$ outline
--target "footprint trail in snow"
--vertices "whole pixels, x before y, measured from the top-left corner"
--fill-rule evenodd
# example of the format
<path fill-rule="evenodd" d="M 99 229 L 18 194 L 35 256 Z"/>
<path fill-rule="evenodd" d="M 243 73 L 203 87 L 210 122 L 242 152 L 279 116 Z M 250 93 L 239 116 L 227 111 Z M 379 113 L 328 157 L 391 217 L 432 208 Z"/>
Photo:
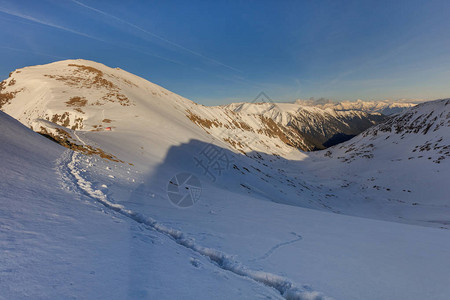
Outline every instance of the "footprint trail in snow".
<path fill-rule="evenodd" d="M 260 257 L 249 261 L 255 261 L 262 260 L 266 259 L 272 255 L 275 251 L 281 247 L 289 245 L 297 242 L 303 239 L 302 236 L 294 232 L 291 232 L 292 235 L 296 236 L 296 238 L 290 241 L 280 243 L 274 246 L 268 251 L 263 255 Z"/>

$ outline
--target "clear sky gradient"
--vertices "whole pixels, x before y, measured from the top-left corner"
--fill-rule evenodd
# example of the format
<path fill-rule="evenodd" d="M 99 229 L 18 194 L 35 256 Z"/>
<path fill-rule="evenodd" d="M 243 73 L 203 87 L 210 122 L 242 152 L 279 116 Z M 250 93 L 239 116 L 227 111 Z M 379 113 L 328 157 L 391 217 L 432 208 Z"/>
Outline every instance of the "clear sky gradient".
<path fill-rule="evenodd" d="M 118 67 L 143 77 L 172 91 L 199 103 L 213 105 L 239 101 L 251 101 L 261 91 L 265 91 L 273 100 L 284 101 L 322 97 L 334 100 L 373 100 L 409 98 L 414 99 L 433 99 L 450 97 L 450 1 L 342 1 L 332 0 L 290 1 L 286 0 L 272 1 L 169 1 L 33 0 L 0 1 L 0 76 L 5 79 L 13 69 L 71 58 L 82 58 L 97 61 L 112 67 Z"/>

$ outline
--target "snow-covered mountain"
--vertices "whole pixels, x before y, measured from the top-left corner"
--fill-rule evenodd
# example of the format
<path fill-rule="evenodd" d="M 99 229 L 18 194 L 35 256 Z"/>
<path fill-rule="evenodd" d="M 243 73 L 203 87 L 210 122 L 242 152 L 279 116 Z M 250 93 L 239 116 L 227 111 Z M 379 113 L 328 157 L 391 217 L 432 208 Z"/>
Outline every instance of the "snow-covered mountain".
<path fill-rule="evenodd" d="M 325 151 L 307 155 L 296 150 L 316 148 L 330 140 L 350 136 L 367 128 L 380 117 L 356 110 L 339 110 L 284 103 L 240 103 L 214 107 L 202 106 L 118 68 L 113 69 L 98 63 L 82 60 L 71 60 L 16 70 L 2 84 L 1 109 L 29 127 L 73 150 L 102 157 L 114 162 L 135 165 L 143 174 L 164 166 L 162 183 L 179 169 L 191 172 L 195 167 L 201 180 L 213 180 L 224 188 L 242 190 L 279 203 L 362 216 L 413 223 L 445 225 L 447 221 L 439 222 L 446 207 L 421 206 L 421 218 L 409 217 L 410 205 L 438 203 L 445 206 L 446 189 L 439 189 L 443 184 L 441 177 L 428 176 L 422 180 L 416 178 L 422 168 L 428 169 L 427 174 L 433 173 L 447 174 L 448 136 L 448 107 L 445 101 L 425 103 L 411 108 L 349 141 Z M 387 197 L 391 202 L 401 205 L 382 214 L 372 207 Z M 331 179 L 327 194 L 315 178 L 323 169 L 325 180 Z M 209 156 L 222 154 L 221 166 Z M 217 148 L 215 152 L 204 151 L 210 144 Z M 395 178 L 397 188 L 390 187 L 389 182 Z M 423 154 L 428 149 L 435 153 L 429 157 Z M 353 185 L 348 186 L 348 178 L 353 178 Z M 221 176 L 227 171 L 234 176 Z M 307 174 L 299 174 L 299 170 L 306 170 Z M 414 130 L 418 125 L 425 128 Z M 368 190 L 375 194 L 369 197 Z"/>
<path fill-rule="evenodd" d="M 314 168 L 326 168 L 325 177 L 344 178 L 344 182 L 337 181 L 333 184 L 343 198 L 348 200 L 345 204 L 345 209 L 347 213 L 361 215 L 368 216 L 376 211 L 375 215 L 379 215 L 379 209 L 383 210 L 386 217 L 394 221 L 410 222 L 416 220 L 423 224 L 439 224 L 444 227 L 450 224 L 449 216 L 450 212 L 449 200 L 450 190 L 446 183 L 450 177 L 450 99 L 422 103 L 403 112 L 376 126 L 372 127 L 353 139 L 312 155 L 315 161 Z M 356 212 L 351 213 L 351 205 L 357 206 Z M 333 208 L 339 209 L 340 204 L 334 203 Z M 359 209 L 366 204 L 366 210 Z M 357 201 L 350 204 L 352 198 Z"/>
<path fill-rule="evenodd" d="M 371 114 L 357 110 L 337 110 L 333 108 L 320 108 L 288 103 L 236 103 L 224 106 L 243 118 L 247 118 L 267 120 L 273 120 L 274 122 L 270 127 L 278 127 L 277 131 L 281 132 L 288 144 L 306 151 L 318 149 L 322 149 L 354 136 L 385 119 L 378 113 Z"/>
<path fill-rule="evenodd" d="M 449 202 L 449 100 L 434 101 L 411 108 L 349 141 L 321 151 L 304 153 L 291 146 L 287 128 L 318 128 L 334 122 L 349 123 L 348 118 L 365 117 L 366 113 L 314 108 L 290 104 L 234 104 L 227 107 L 207 107 L 196 104 L 132 74 L 84 60 L 71 60 L 16 70 L 1 84 L 0 108 L 23 124 L 0 112 L 0 252 L 2 256 L 0 298 L 13 299 L 97 298 L 160 299 L 194 298 L 243 299 L 267 298 L 278 299 L 449 299 L 448 271 L 450 267 Z M 71 149 L 65 149 L 33 132 L 30 127 Z M 298 143 L 308 144 L 304 137 Z"/>
<path fill-rule="evenodd" d="M 156 168 L 162 174 L 161 185 L 178 170 L 192 171 L 196 166 L 201 180 L 213 180 L 224 188 L 241 190 L 279 203 L 362 216 L 412 223 L 445 225 L 447 221 L 439 222 L 446 207 L 420 206 L 420 218 L 413 216 L 409 217 L 412 203 L 417 211 L 417 203 L 439 203 L 445 206 L 446 189 L 440 189 L 443 178 L 428 176 L 422 180 L 416 178 L 422 167 L 419 162 L 427 159 L 426 168 L 428 173 L 447 174 L 446 163 L 438 165 L 446 154 L 448 142 L 448 125 L 444 119 L 448 113 L 448 106 L 431 102 L 411 108 L 346 143 L 327 149 L 330 151 L 306 154 L 298 152 L 297 148 L 319 147 L 327 138 L 340 140 L 367 128 L 380 115 L 369 115 L 365 112 L 312 107 L 285 103 L 240 103 L 214 107 L 202 106 L 118 68 L 113 69 L 98 63 L 82 60 L 71 60 L 16 70 L 2 84 L 2 109 L 25 125 L 71 149 L 128 165 L 134 165 L 144 174 Z M 429 113 L 436 124 L 437 130 L 418 135 L 411 129 L 400 136 L 396 129 L 389 133 L 388 128 L 409 128 L 414 125 L 402 123 L 413 121 L 426 128 Z M 399 206 L 381 213 L 373 205 L 386 198 Z M 431 147 L 437 153 L 430 159 L 419 151 Z M 328 181 L 328 193 L 315 178 L 318 174 Z M 211 159 L 211 155 L 222 155 L 221 164 Z M 396 178 L 398 188 L 391 188 L 388 183 Z M 215 152 L 204 151 L 210 146 L 218 147 Z M 234 176 L 221 176 L 227 171 Z M 352 186 L 347 182 L 352 177 Z"/>
<path fill-rule="evenodd" d="M 283 155 L 297 148 L 304 150 L 321 149 L 359 133 L 384 119 L 378 114 L 369 114 L 365 112 L 352 110 L 340 111 L 330 108 L 323 109 L 283 103 L 276 104 L 268 103 L 237 104 L 215 107 L 206 107 L 195 103 L 123 70 L 110 68 L 98 63 L 84 60 L 68 60 L 41 66 L 28 67 L 12 72 L 9 78 L 1 84 L 0 108 L 34 130 L 62 138 L 64 128 L 55 129 L 51 123 L 74 130 L 93 131 L 102 131 L 106 128 L 116 130 L 136 128 L 133 123 L 138 120 L 140 128 L 154 127 L 170 120 L 184 127 L 193 127 L 186 124 L 187 119 L 213 138 L 220 140 L 240 152 L 258 151 L 272 154 Z"/>
<path fill-rule="evenodd" d="M 450 137 L 448 128 L 450 125 L 450 99 L 444 99 L 420 104 L 417 106 L 391 118 L 384 122 L 367 130 L 350 142 L 336 146 L 325 153 L 330 156 L 333 154 L 338 156 L 345 161 L 350 162 L 361 156 L 372 159 L 377 155 L 377 150 L 390 152 L 399 159 L 427 159 L 438 164 L 442 161 L 450 157 L 450 147 L 449 143 Z"/>
<path fill-rule="evenodd" d="M 340 102 L 324 101 L 304 100 L 299 99 L 295 103 L 300 105 L 307 106 L 311 106 L 320 108 L 324 109 L 328 108 L 333 109 L 339 111 L 347 111 L 351 110 L 362 111 L 368 113 L 379 113 L 387 116 L 397 114 L 403 111 L 408 108 L 412 107 L 416 105 L 416 103 L 410 102 L 398 102 L 386 100 L 384 101 L 364 101 L 360 99 L 356 101 L 344 101 Z"/>

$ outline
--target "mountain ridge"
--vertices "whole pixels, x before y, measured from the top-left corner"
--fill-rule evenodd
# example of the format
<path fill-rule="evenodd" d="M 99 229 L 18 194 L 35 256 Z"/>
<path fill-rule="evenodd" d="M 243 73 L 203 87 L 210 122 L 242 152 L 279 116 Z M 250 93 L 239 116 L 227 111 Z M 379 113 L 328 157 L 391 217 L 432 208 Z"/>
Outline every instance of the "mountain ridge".
<path fill-rule="evenodd" d="M 353 101 L 347 101 L 333 102 L 329 100 L 319 101 L 321 100 L 302 100 L 300 99 L 293 102 L 298 104 L 307 106 L 318 107 L 324 109 L 329 108 L 334 109 L 339 111 L 356 110 L 363 111 L 369 113 L 380 113 L 384 115 L 389 116 L 397 114 L 403 111 L 408 108 L 413 107 L 418 104 L 416 102 L 398 101 L 391 101 L 387 100 L 379 101 L 364 101 L 360 99 Z"/>
<path fill-rule="evenodd" d="M 183 115 L 213 138 L 220 139 L 236 151 L 247 152 L 255 150 L 280 155 L 286 154 L 296 148 L 308 151 L 325 148 L 324 144 L 338 135 L 354 136 L 367 128 L 384 120 L 383 116 L 354 110 L 340 111 L 328 108 L 324 109 L 281 103 L 254 103 L 244 104 L 237 108 L 238 104 L 210 107 L 197 104 L 148 81 L 118 68 L 110 68 L 102 64 L 85 60 L 66 60 L 45 65 L 28 67 L 11 72 L 10 77 L 1 83 L 0 100 L 0 109 L 12 115 L 28 127 L 46 134 L 50 131 L 40 120 L 45 120 L 72 130 L 101 131 L 108 127 L 114 130 L 120 125 L 118 119 L 125 116 L 129 118 L 139 116 L 141 112 L 146 111 L 148 116 L 158 121 L 152 122 L 152 127 L 165 122 L 163 115 L 173 119 L 172 113 L 179 119 Z M 170 107 L 174 113 L 168 112 Z"/>

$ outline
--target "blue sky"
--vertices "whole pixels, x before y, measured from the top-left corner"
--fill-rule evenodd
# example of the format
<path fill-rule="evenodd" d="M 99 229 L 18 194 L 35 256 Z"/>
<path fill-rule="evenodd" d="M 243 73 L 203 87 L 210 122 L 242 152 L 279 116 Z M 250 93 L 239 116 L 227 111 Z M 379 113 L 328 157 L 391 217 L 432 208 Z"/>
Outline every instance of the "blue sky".
<path fill-rule="evenodd" d="M 119 67 L 149 80 L 194 101 L 208 105 L 222 104 L 237 101 L 251 101 L 261 91 L 265 91 L 273 100 L 284 101 L 322 97 L 334 100 L 373 100 L 409 98 L 432 99 L 450 97 L 450 1 L 291 1 L 285 0 L 275 1 L 122 1 L 80 0 L 0 1 L 0 77 L 6 78 L 9 72 L 17 68 L 71 58 L 82 58 L 97 61 L 112 67 Z"/>

